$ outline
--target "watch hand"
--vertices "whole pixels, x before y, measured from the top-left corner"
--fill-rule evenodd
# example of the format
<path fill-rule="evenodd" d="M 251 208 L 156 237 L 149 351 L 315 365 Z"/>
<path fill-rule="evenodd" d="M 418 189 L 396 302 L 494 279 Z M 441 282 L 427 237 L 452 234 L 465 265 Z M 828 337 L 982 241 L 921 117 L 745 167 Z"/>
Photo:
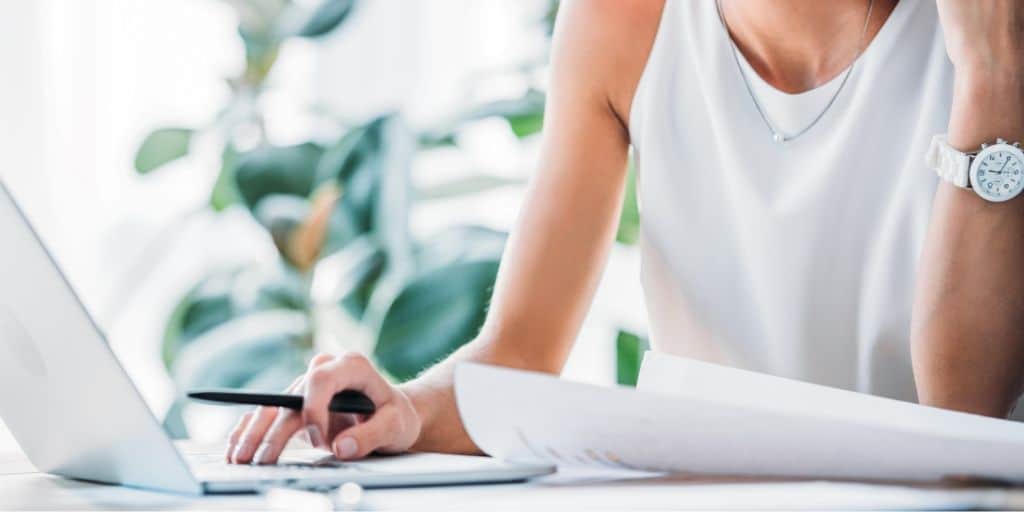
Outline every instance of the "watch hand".
<path fill-rule="evenodd" d="M 1008 156 L 1003 165 L 1000 169 L 999 173 L 1002 173 L 1006 166 L 1009 162 L 1010 161 L 1010 157 Z"/>

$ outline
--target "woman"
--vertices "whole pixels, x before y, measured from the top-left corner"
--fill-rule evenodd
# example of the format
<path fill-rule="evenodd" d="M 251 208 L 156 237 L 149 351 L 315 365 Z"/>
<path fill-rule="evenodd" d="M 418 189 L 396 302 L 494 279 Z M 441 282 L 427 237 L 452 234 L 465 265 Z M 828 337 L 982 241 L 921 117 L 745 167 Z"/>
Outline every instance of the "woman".
<path fill-rule="evenodd" d="M 410 450 L 477 453 L 460 422 L 452 392 L 452 369 L 456 361 L 473 361 L 558 374 L 588 307 L 613 238 L 630 146 L 636 150 L 643 229 L 643 278 L 655 349 L 819 383 L 992 416 L 1007 416 L 1022 391 L 1024 372 L 1024 198 L 996 202 L 937 178 L 923 162 L 933 135 L 946 133 L 949 155 L 978 150 L 983 143 L 1024 140 L 1024 3 L 1008 0 L 834 0 L 827 2 L 804 0 L 579 0 L 563 2 L 554 41 L 550 90 L 539 168 L 506 251 L 487 320 L 479 337 L 416 380 L 393 387 L 361 355 L 317 356 L 289 391 L 306 395 L 302 413 L 263 408 L 245 415 L 230 437 L 227 457 L 232 463 L 275 463 L 287 440 L 304 428 L 312 443 L 343 459 Z M 327 412 L 329 396 L 346 388 L 362 390 L 378 405 L 378 412 L 361 422 Z M 989 170 L 996 182 L 1017 165 L 1008 158 Z"/>

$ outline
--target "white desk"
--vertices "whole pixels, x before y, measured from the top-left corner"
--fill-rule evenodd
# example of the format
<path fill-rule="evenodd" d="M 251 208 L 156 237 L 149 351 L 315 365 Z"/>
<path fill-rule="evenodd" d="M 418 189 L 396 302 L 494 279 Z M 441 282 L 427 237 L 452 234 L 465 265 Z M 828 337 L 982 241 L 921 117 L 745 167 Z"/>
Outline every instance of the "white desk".
<path fill-rule="evenodd" d="M 642 480 L 610 480 L 568 472 L 523 484 L 486 485 L 405 489 L 367 490 L 360 509 L 415 509 L 522 510 L 541 506 L 545 509 L 749 509 L 753 508 L 808 509 L 938 509 L 1021 508 L 1024 504 L 1024 491 L 993 488 L 952 489 L 805 481 L 759 481 L 739 479 L 676 477 Z M 157 509 L 184 510 L 266 509 L 269 505 L 262 495 L 189 497 L 74 481 L 37 473 L 19 452 L 0 453 L 0 510 L 52 509 L 105 510 Z"/>

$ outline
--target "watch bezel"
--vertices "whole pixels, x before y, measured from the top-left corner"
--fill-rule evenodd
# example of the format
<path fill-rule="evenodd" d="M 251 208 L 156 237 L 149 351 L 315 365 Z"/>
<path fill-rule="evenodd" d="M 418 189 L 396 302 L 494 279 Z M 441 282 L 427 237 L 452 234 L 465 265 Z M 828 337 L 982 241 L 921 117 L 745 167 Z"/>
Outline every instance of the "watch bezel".
<path fill-rule="evenodd" d="M 972 156 L 972 160 L 969 170 L 968 181 L 970 186 L 979 196 L 988 201 L 993 202 L 1004 202 L 1019 196 L 1024 189 L 1024 180 L 1023 178 L 1012 194 L 1005 196 L 992 196 L 977 186 L 977 173 L 984 158 L 993 153 L 1006 151 L 1012 153 L 1024 169 L 1024 152 L 1019 147 L 1004 142 L 1000 142 L 983 148 L 982 150 Z"/>

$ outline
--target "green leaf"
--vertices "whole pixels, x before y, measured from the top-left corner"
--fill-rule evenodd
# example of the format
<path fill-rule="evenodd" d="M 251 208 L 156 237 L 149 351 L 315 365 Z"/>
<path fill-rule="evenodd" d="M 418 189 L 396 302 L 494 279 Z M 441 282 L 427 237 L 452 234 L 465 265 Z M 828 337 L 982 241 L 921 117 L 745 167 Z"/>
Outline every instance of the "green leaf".
<path fill-rule="evenodd" d="M 383 117 L 372 119 L 369 123 L 351 129 L 334 144 L 327 149 L 318 163 L 316 174 L 316 184 L 332 180 L 340 184 L 344 183 L 379 152 L 381 144 L 381 130 L 385 121 Z"/>
<path fill-rule="evenodd" d="M 289 309 L 303 311 L 308 308 L 307 293 L 300 275 L 282 266 L 238 268 L 214 272 L 203 278 L 179 301 L 166 326 L 162 346 L 162 355 L 165 366 L 169 369 L 173 367 L 181 351 L 194 340 L 212 330 L 236 318 L 255 311 L 274 309 Z"/>
<path fill-rule="evenodd" d="M 421 148 L 428 149 L 443 147 L 449 147 L 457 145 L 454 132 L 447 130 L 445 131 L 437 131 L 439 132 L 430 131 L 422 133 L 418 136 L 418 143 Z"/>
<path fill-rule="evenodd" d="M 504 233 L 480 227 L 461 226 L 448 229 L 431 238 L 416 254 L 418 273 L 413 279 L 403 282 L 390 279 L 378 284 L 364 322 L 378 326 L 378 338 L 374 354 L 383 369 L 394 377 L 403 380 L 411 378 L 476 336 L 483 322 L 506 238 Z"/>
<path fill-rule="evenodd" d="M 280 54 L 281 41 L 269 33 L 247 31 L 239 27 L 239 34 L 243 41 L 246 59 L 246 66 L 241 77 L 242 83 L 246 84 L 255 90 L 260 90 L 270 73 Z"/>
<path fill-rule="evenodd" d="M 289 254 L 288 242 L 293 232 L 300 227 L 309 216 L 311 210 L 309 201 L 300 197 L 281 194 L 270 194 L 262 199 L 257 205 L 254 211 L 254 216 L 269 232 L 281 256 L 288 260 Z"/>
<path fill-rule="evenodd" d="M 136 154 L 134 164 L 135 170 L 142 175 L 154 170 L 163 165 L 186 155 L 189 151 L 193 130 L 184 128 L 161 128 L 150 133 L 143 141 Z"/>
<path fill-rule="evenodd" d="M 255 89 L 259 89 L 270 72 L 279 54 L 281 39 L 276 32 L 278 23 L 286 11 L 291 2 L 287 0 L 226 0 L 235 10 L 238 15 L 238 24 L 237 31 L 243 42 L 245 51 L 246 65 L 239 81 Z"/>
<path fill-rule="evenodd" d="M 252 210 L 264 197 L 274 194 L 283 194 L 308 197 L 313 187 L 317 164 L 323 152 L 322 148 L 312 142 L 293 146 L 265 146 L 239 155 L 238 162 L 235 171 L 235 180 L 237 189 L 246 205 Z"/>
<path fill-rule="evenodd" d="M 537 112 L 520 115 L 515 115 L 506 117 L 513 132 L 518 138 L 524 138 L 539 132 L 542 130 L 543 122 L 543 112 Z"/>
<path fill-rule="evenodd" d="M 542 17 L 541 22 L 544 29 L 544 33 L 549 37 L 553 35 L 555 23 L 560 3 L 559 0 L 548 0 L 548 4 L 543 17 Z"/>
<path fill-rule="evenodd" d="M 344 247 L 325 257 L 318 263 L 314 275 L 313 288 L 319 291 L 316 299 L 340 304 L 356 319 L 362 318 L 376 283 L 383 273 L 386 260 L 385 256 L 371 235 L 363 235 L 353 240 Z"/>
<path fill-rule="evenodd" d="M 184 420 L 183 413 L 185 407 L 188 403 L 182 397 L 174 401 L 166 413 L 162 424 L 165 431 L 171 439 L 178 440 L 188 439 L 190 437 Z"/>
<path fill-rule="evenodd" d="M 484 261 L 497 261 L 501 258 L 507 237 L 506 233 L 479 226 L 454 226 L 446 229 L 435 235 L 420 247 L 416 255 L 417 267 L 423 271 L 432 270 L 461 262 Z"/>
<path fill-rule="evenodd" d="M 616 358 L 617 384 L 628 386 L 636 386 L 637 381 L 644 352 L 649 348 L 647 340 L 635 334 L 625 331 L 619 331 L 616 340 Z"/>
<path fill-rule="evenodd" d="M 423 200 L 451 199 L 457 197 L 476 194 L 506 186 L 523 184 L 523 180 L 491 175 L 477 174 L 460 178 L 429 187 L 420 188 L 417 192 L 417 198 Z"/>
<path fill-rule="evenodd" d="M 282 365 L 293 374 L 300 372 L 305 358 L 311 349 L 310 326 L 306 313 L 289 310 L 271 310 L 252 313 L 236 318 L 205 333 L 184 348 L 174 366 L 173 375 L 179 390 L 209 387 L 222 387 L 237 388 L 245 386 L 256 377 L 274 367 Z"/>
<path fill-rule="evenodd" d="M 311 38 L 319 37 L 329 33 L 338 27 L 351 13 L 355 4 L 355 0 L 324 0 L 310 13 L 301 24 L 295 35 L 302 37 Z"/>
<path fill-rule="evenodd" d="M 384 129 L 387 119 L 381 116 L 364 125 L 351 130 L 336 143 L 325 151 L 317 166 L 315 181 L 317 185 L 331 180 L 341 186 L 342 196 L 338 207 L 345 210 L 340 226 L 354 226 L 356 235 L 372 230 L 374 213 L 380 192 L 384 145 Z"/>
<path fill-rule="evenodd" d="M 223 0 L 237 12 L 239 29 L 248 32 L 256 33 L 269 31 L 275 21 L 280 15 L 289 2 L 285 0 Z"/>
<path fill-rule="evenodd" d="M 238 158 L 238 153 L 231 144 L 227 144 L 222 152 L 221 161 L 221 168 L 216 181 L 211 192 L 210 205 L 215 211 L 222 211 L 232 205 L 241 201 L 241 197 L 237 189 L 235 182 L 235 169 Z"/>
<path fill-rule="evenodd" d="M 271 265 L 261 265 L 249 267 L 239 272 L 235 278 L 232 291 L 237 316 L 254 311 L 285 309 L 304 311 L 308 308 L 308 292 L 303 275 L 279 261 Z"/>
<path fill-rule="evenodd" d="M 381 252 L 374 257 L 366 261 L 365 265 L 359 267 L 360 273 L 352 276 L 351 287 L 341 297 L 339 304 L 355 319 L 362 319 L 369 306 L 373 294 L 384 273 L 386 260 Z"/>
<path fill-rule="evenodd" d="M 617 242 L 627 245 L 633 245 L 637 242 L 640 232 L 640 217 L 637 199 L 636 182 L 636 170 L 631 158 L 626 179 L 624 196 L 616 238 Z"/>
<path fill-rule="evenodd" d="M 410 170 L 412 155 L 416 147 L 414 136 L 399 119 L 393 116 L 383 116 L 352 130 L 325 152 L 318 165 L 316 183 L 323 183 L 332 180 L 340 185 L 341 197 L 329 225 L 325 246 L 330 253 L 354 238 L 372 232 L 378 239 L 388 256 L 389 271 L 404 276 L 411 271 L 412 244 L 408 229 L 408 213 L 411 191 Z"/>
<path fill-rule="evenodd" d="M 373 223 L 378 240 L 388 257 L 388 271 L 394 278 L 403 279 L 413 272 L 413 244 L 409 226 L 409 220 L 412 189 L 410 174 L 415 146 L 414 136 L 397 116 L 387 119 L 382 128 L 383 140 L 380 167 L 380 189 L 379 196 L 375 204 Z"/>
<path fill-rule="evenodd" d="M 472 110 L 463 117 L 470 120 L 498 116 L 505 118 L 508 122 L 510 127 L 517 137 L 522 138 L 538 133 L 542 129 L 545 104 L 545 94 L 535 89 L 531 89 L 519 99 L 501 100 L 485 104 Z"/>
<path fill-rule="evenodd" d="M 486 307 L 498 268 L 498 261 L 474 261 L 457 263 L 433 270 L 417 277 L 399 292 L 383 317 L 374 351 L 374 357 L 382 369 L 401 381 L 413 378 L 426 368 L 445 357 L 476 336 L 485 318 Z"/>
<path fill-rule="evenodd" d="M 232 290 L 237 270 L 222 274 L 214 274 L 203 279 L 193 287 L 179 303 L 173 312 L 165 329 L 162 347 L 162 359 L 169 370 L 183 346 L 205 332 L 229 320 L 237 313 L 232 296 Z"/>
<path fill-rule="evenodd" d="M 338 201 L 330 217 L 322 251 L 323 254 L 330 254 L 345 247 L 348 244 L 357 238 L 368 234 L 365 227 L 359 225 L 350 206 L 342 201 Z"/>
<path fill-rule="evenodd" d="M 278 393 L 283 391 L 293 382 L 295 378 L 306 370 L 306 362 L 312 355 L 311 351 L 301 349 L 294 353 L 290 353 L 283 361 L 275 361 L 272 365 L 257 373 L 244 383 L 244 388 L 255 391 L 272 392 Z"/>

